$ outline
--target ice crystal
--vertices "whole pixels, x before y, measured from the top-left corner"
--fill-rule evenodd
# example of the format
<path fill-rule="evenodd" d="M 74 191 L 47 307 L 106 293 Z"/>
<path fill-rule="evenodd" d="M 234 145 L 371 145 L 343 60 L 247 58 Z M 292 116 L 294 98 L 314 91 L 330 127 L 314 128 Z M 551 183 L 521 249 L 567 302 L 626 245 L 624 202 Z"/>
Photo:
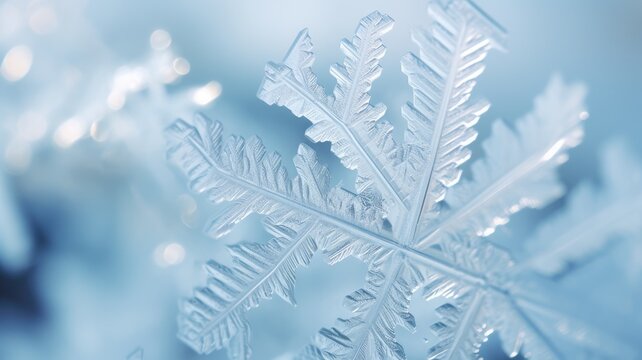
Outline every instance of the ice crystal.
<path fill-rule="evenodd" d="M 331 142 L 331 149 L 346 168 L 357 171 L 356 193 L 330 184 L 328 170 L 320 164 L 311 148 L 301 144 L 294 159 L 295 177 L 289 177 L 279 155 L 266 149 L 258 138 L 223 137 L 221 124 L 198 115 L 192 124 L 180 119 L 168 129 L 170 159 L 179 165 L 189 178 L 192 190 L 205 194 L 213 203 L 230 202 L 228 210 L 209 224 L 206 231 L 219 238 L 252 213 L 263 215 L 265 227 L 273 238 L 265 243 L 243 243 L 231 246 L 232 268 L 209 260 L 207 285 L 197 288 L 193 298 L 184 301 L 179 318 L 179 338 L 202 354 L 226 347 L 230 358 L 249 359 L 249 326 L 244 314 L 275 294 L 293 305 L 296 267 L 308 265 L 313 254 L 321 249 L 331 265 L 353 256 L 365 262 L 369 269 L 365 286 L 347 296 L 344 303 L 353 315 L 321 330 L 312 343 L 301 352 L 300 359 L 406 359 L 405 351 L 395 337 L 398 326 L 414 331 L 416 320 L 410 312 L 411 297 L 417 293 L 434 304 L 439 320 L 432 325 L 428 359 L 465 359 L 475 357 L 482 343 L 494 330 L 499 332 L 505 352 L 540 359 L 564 358 L 572 353 L 601 358 L 626 357 L 618 352 L 623 348 L 609 342 L 598 333 L 558 312 L 553 304 L 532 296 L 519 280 L 531 273 L 518 270 L 510 254 L 482 239 L 523 207 L 542 207 L 563 194 L 555 170 L 566 158 L 566 150 L 578 144 L 582 136 L 584 87 L 553 79 L 544 94 L 536 99 L 534 110 L 510 127 L 498 120 L 483 147 L 488 157 L 472 165 L 472 178 L 449 191 L 460 180 L 460 166 L 471 157 L 467 146 L 478 137 L 474 127 L 489 106 L 487 102 L 470 100 L 478 76 L 483 72 L 486 55 L 491 49 L 502 47 L 505 31 L 470 1 L 433 2 L 428 8 L 432 23 L 430 30 L 412 33 L 420 52 L 406 55 L 401 63 L 414 97 L 401 110 L 407 126 L 402 142 L 394 141 L 392 124 L 383 119 L 387 107 L 370 103 L 369 91 L 382 70 L 379 62 L 386 52 L 381 37 L 392 29 L 393 19 L 376 11 L 361 20 L 352 39 L 340 42 L 345 60 L 330 69 L 337 82 L 332 95 L 327 95 L 312 71 L 312 43 L 306 29 L 300 32 L 282 63 L 268 63 L 258 95 L 264 102 L 287 107 L 293 114 L 311 121 L 305 135 L 314 142 Z"/>

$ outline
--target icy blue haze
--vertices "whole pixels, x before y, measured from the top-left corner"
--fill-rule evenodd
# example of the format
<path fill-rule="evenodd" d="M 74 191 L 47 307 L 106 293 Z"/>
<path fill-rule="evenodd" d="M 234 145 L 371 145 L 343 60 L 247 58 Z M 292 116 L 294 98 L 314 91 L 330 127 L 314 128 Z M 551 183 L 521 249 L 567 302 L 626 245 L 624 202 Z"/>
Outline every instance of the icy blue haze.
<path fill-rule="evenodd" d="M 642 6 L 634 0 L 615 3 L 534 1 L 504 2 L 489 0 L 326 1 L 192 2 L 52 0 L 3 0 L 0 9 L 0 359 L 561 359 L 636 359 L 642 356 L 639 333 L 642 328 L 642 150 L 640 146 L 639 98 L 642 93 Z"/>

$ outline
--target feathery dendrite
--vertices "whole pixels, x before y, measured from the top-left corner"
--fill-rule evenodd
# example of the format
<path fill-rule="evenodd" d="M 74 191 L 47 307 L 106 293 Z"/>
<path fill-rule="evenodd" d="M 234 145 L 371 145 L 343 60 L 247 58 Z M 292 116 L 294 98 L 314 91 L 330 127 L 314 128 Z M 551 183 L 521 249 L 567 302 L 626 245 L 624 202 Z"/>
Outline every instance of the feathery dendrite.
<path fill-rule="evenodd" d="M 599 191 L 589 184 L 583 184 L 571 193 L 567 209 L 561 214 L 543 225 L 534 237 L 526 243 L 529 257 L 524 261 L 524 265 L 544 275 L 551 276 L 560 276 L 579 267 L 608 245 L 610 241 L 618 239 L 633 242 L 640 248 L 642 233 L 642 164 L 631 156 L 629 151 L 621 143 L 613 142 L 606 147 L 602 157 L 603 190 Z"/>
<path fill-rule="evenodd" d="M 249 358 L 249 326 L 245 313 L 275 294 L 292 304 L 296 267 L 307 265 L 315 252 L 321 250 L 332 265 L 352 255 L 370 266 L 365 286 L 346 297 L 345 304 L 352 315 L 321 331 L 299 357 L 303 359 L 406 359 L 403 347 L 396 340 L 397 327 L 413 331 L 418 320 L 410 312 L 411 297 L 419 291 L 425 299 L 439 302 L 428 355 L 429 359 L 464 359 L 474 357 L 489 334 L 498 330 L 506 352 L 541 359 L 563 358 L 582 349 L 604 359 L 619 355 L 620 348 L 597 340 L 604 337 L 559 313 L 553 304 L 539 301 L 522 292 L 512 256 L 480 238 L 507 221 L 508 216 L 523 208 L 543 206 L 563 193 L 554 171 L 566 158 L 566 150 L 578 144 L 582 134 L 581 123 L 586 117 L 583 86 L 565 84 L 557 77 L 536 101 L 534 110 L 510 127 L 497 121 L 492 135 L 484 144 L 486 158 L 473 165 L 473 179 L 449 190 L 460 180 L 460 165 L 471 157 L 467 146 L 478 137 L 473 127 L 488 108 L 487 102 L 469 100 L 489 50 L 503 46 L 504 31 L 470 1 L 456 0 L 430 4 L 431 28 L 412 34 L 419 51 L 402 58 L 402 67 L 414 95 L 400 113 L 408 126 L 402 143 L 394 141 L 392 124 L 384 119 L 385 105 L 370 103 L 369 91 L 382 70 L 379 62 L 385 52 L 381 37 L 392 28 L 392 18 L 376 11 L 361 20 L 352 39 L 340 42 L 345 60 L 330 69 L 337 83 L 331 96 L 319 84 L 311 68 L 314 58 L 308 30 L 301 31 L 282 63 L 269 63 L 258 96 L 269 104 L 283 105 L 312 124 L 305 133 L 314 142 L 328 141 L 344 166 L 357 172 L 356 193 L 329 184 L 329 174 L 310 148 L 301 144 L 294 160 L 296 175 L 289 177 L 277 154 L 267 151 L 258 138 L 222 137 L 221 125 L 198 115 L 192 124 L 179 119 L 168 131 L 170 142 L 169 156 L 189 177 L 192 190 L 206 194 L 214 203 L 231 202 L 229 210 L 211 222 L 207 231 L 218 238 L 253 212 L 263 215 L 272 240 L 262 243 L 230 246 L 234 264 L 230 267 L 211 261 L 205 266 L 210 280 L 181 306 L 179 337 L 198 352 L 206 353 L 226 347 L 231 358 Z M 564 320 L 564 331 L 557 325 Z"/>

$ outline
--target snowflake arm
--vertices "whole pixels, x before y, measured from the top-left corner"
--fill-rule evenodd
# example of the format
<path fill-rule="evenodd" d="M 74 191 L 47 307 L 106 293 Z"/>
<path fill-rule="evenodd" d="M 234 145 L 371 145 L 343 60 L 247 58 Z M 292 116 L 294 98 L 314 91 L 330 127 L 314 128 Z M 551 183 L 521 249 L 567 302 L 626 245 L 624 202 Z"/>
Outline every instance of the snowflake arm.
<path fill-rule="evenodd" d="M 447 189 L 458 182 L 461 174 L 460 165 L 470 158 L 470 151 L 465 147 L 476 139 L 478 133 L 472 128 L 490 105 L 484 101 L 468 102 L 476 83 L 476 79 L 485 69 L 483 62 L 491 48 L 500 48 L 505 36 L 502 28 L 468 1 L 452 1 L 446 5 L 431 3 L 428 10 L 432 23 L 429 32 L 417 31 L 413 32 L 413 40 L 419 47 L 419 55 L 408 54 L 401 60 L 402 70 L 407 76 L 409 84 L 413 91 L 413 101 L 406 103 L 402 109 L 402 114 L 407 123 L 405 143 L 409 155 L 406 166 L 417 170 L 407 172 L 414 185 L 409 218 L 417 220 L 405 236 L 414 238 L 416 231 L 425 227 L 440 212 L 437 204 L 444 199 Z"/>
<path fill-rule="evenodd" d="M 358 360 L 393 359 L 402 360 L 406 358 L 403 347 L 396 341 L 395 331 L 396 327 L 403 327 L 410 331 L 414 331 L 415 325 L 415 319 L 409 311 L 411 297 L 416 277 L 420 272 L 402 256 L 394 255 L 383 266 L 371 269 L 368 274 L 366 287 L 356 291 L 346 297 L 344 304 L 354 315 L 348 319 L 338 319 L 338 326 L 330 329 L 325 328 L 320 331 L 315 339 L 315 343 L 306 348 L 302 358 L 323 360 L 336 358 Z"/>
<path fill-rule="evenodd" d="M 599 354 L 601 358 L 631 358 L 631 349 L 625 344 L 615 341 L 609 336 L 561 313 L 547 301 L 533 295 L 552 290 L 547 287 L 528 288 L 523 286 L 525 272 L 519 271 L 509 254 L 488 243 L 475 244 L 473 247 L 463 239 L 444 243 L 440 247 L 446 258 L 459 265 L 485 275 L 484 283 L 477 283 L 437 272 L 431 272 L 424 284 L 423 292 L 425 300 L 446 299 L 445 303 L 439 306 L 435 310 L 440 319 L 431 326 L 437 340 L 432 342 L 429 354 L 435 359 L 465 359 L 474 354 L 492 331 L 498 330 L 507 354 L 521 353 L 535 358 L 556 359 L 580 352 Z"/>
<path fill-rule="evenodd" d="M 378 215 L 358 210 L 357 204 L 358 196 L 329 186 L 329 176 L 326 168 L 320 165 L 312 149 L 301 144 L 294 161 L 299 175 L 289 181 L 286 169 L 281 164 L 281 157 L 277 153 L 268 152 L 256 136 L 247 140 L 235 136 L 223 141 L 221 124 L 199 115 L 195 119 L 193 126 L 182 120 L 175 122 L 167 131 L 170 143 L 168 154 L 170 159 L 179 165 L 190 179 L 190 187 L 198 193 L 206 192 L 213 203 L 232 202 L 232 206 L 220 218 L 214 219 L 207 231 L 215 237 L 223 236 L 235 225 L 253 212 L 278 218 L 292 216 L 298 213 L 319 219 L 354 236 L 367 238 L 378 237 L 377 232 L 380 228 Z"/>
<path fill-rule="evenodd" d="M 642 197 L 640 193 L 642 186 L 642 167 L 621 144 L 613 143 L 606 148 L 602 158 L 604 190 L 601 194 L 592 186 L 585 184 L 581 186 L 571 194 L 567 211 L 542 226 L 534 238 L 530 239 L 526 244 L 529 256 L 523 265 L 547 276 L 557 276 L 567 270 L 569 264 L 582 263 L 608 244 L 614 235 L 630 238 L 638 236 L 642 231 Z"/>
<path fill-rule="evenodd" d="M 373 82 L 380 76 L 382 69 L 378 62 L 386 52 L 380 38 L 392 28 L 393 20 L 389 17 L 378 12 L 374 12 L 361 20 L 352 40 L 343 39 L 341 49 L 346 56 L 343 64 L 335 64 L 330 71 L 337 81 L 333 97 L 328 97 L 322 87 L 317 84 L 316 77 L 310 68 L 313 62 L 312 45 L 307 30 L 303 30 L 298 36 L 282 63 L 278 64 L 270 62 L 266 67 L 266 74 L 258 94 L 259 98 L 269 104 L 277 104 L 289 108 L 295 116 L 305 116 L 313 125 L 305 133 L 314 142 L 327 141 L 332 142 L 332 150 L 347 168 L 357 170 L 358 174 L 357 187 L 358 193 L 373 185 L 388 199 L 394 204 L 403 206 L 406 195 L 394 176 L 398 153 L 398 147 L 393 140 L 391 124 L 381 120 L 386 110 L 383 104 L 371 105 L 369 92 Z"/>
<path fill-rule="evenodd" d="M 520 352 L 524 354 L 526 358 L 547 359 L 553 360 L 566 358 L 569 353 L 565 355 L 555 342 L 553 342 L 551 334 L 555 332 L 558 337 L 562 335 L 559 331 L 551 332 L 544 331 L 543 328 L 534 322 L 533 317 L 524 310 L 523 306 L 516 302 L 513 298 L 494 293 L 490 297 L 487 304 L 491 317 L 488 322 L 493 328 L 500 329 L 500 337 L 502 341 L 502 349 L 511 357 L 517 356 Z"/>
<path fill-rule="evenodd" d="M 549 354 L 558 352 L 555 346 L 548 341 L 548 336 L 532 323 L 530 318 L 512 298 L 521 298 L 513 293 L 513 288 L 502 273 L 514 266 L 507 254 L 487 244 L 483 244 L 475 250 L 471 250 L 477 254 L 469 265 L 495 279 L 496 284 L 487 283 L 482 286 L 464 282 L 459 279 L 437 273 L 430 274 L 425 283 L 423 291 L 425 300 L 441 299 L 446 301 L 435 309 L 439 320 L 432 324 L 431 329 L 437 338 L 428 352 L 428 359 L 468 359 L 472 354 L 477 354 L 482 344 L 494 330 L 499 329 L 508 355 L 525 346 L 532 348 L 537 358 L 552 358 Z M 446 248 L 455 247 L 449 251 L 456 253 L 466 253 L 466 247 L 456 242 L 446 243 Z M 523 297 L 523 302 L 540 307 L 539 303 Z M 514 315 L 509 317 L 505 316 L 506 312 Z"/>
<path fill-rule="evenodd" d="M 432 324 L 431 328 L 437 339 L 428 352 L 428 360 L 457 359 L 466 359 L 472 354 L 476 354 L 483 340 L 488 334 L 488 330 L 483 321 L 483 315 L 482 311 L 483 297 L 482 291 L 478 289 L 462 287 L 456 282 L 451 281 L 435 273 L 424 290 L 424 295 L 427 301 L 437 298 L 447 298 L 446 302 L 435 309 L 439 320 Z"/>
<path fill-rule="evenodd" d="M 227 346 L 231 358 L 246 359 L 250 357 L 249 340 L 249 327 L 245 318 L 245 312 L 259 305 L 260 300 L 271 298 L 274 292 L 290 304 L 296 304 L 293 293 L 296 267 L 308 265 L 317 248 L 316 242 L 310 232 L 314 227 L 314 222 L 297 229 L 293 229 L 285 225 L 271 223 L 268 229 L 274 238 L 265 244 L 250 243 L 231 246 L 230 251 L 234 260 L 234 268 L 232 269 L 210 260 L 206 266 L 209 275 L 208 286 L 195 290 L 195 296 L 184 304 L 183 313 L 179 319 L 179 337 L 200 353 L 207 353 Z"/>
<path fill-rule="evenodd" d="M 534 112 L 517 121 L 515 132 L 499 120 L 493 125 L 493 135 L 482 145 L 488 157 L 473 164 L 472 171 L 474 180 L 460 184 L 456 190 L 450 193 L 446 201 L 452 210 L 441 217 L 433 228 L 418 243 L 418 248 L 425 248 L 439 241 L 445 233 L 449 236 L 458 233 L 469 233 L 480 236 L 490 235 L 498 225 L 506 224 L 509 216 L 525 207 L 540 207 L 562 195 L 563 189 L 557 178 L 555 171 L 557 166 L 567 160 L 566 150 L 577 145 L 584 134 L 581 124 L 586 117 L 583 101 L 585 92 L 584 87 L 579 85 L 566 86 L 559 77 L 554 77 L 543 95 L 536 99 Z"/>
<path fill-rule="evenodd" d="M 456 279 L 433 273 L 424 289 L 424 296 L 427 300 L 444 299 L 446 301 L 435 309 L 439 320 L 430 326 L 436 338 L 428 353 L 428 359 L 469 359 L 471 355 L 478 354 L 480 348 L 491 333 L 498 330 L 504 352 L 512 357 L 521 352 L 526 358 L 547 359 L 560 359 L 579 352 L 587 352 L 600 359 L 619 358 L 629 351 L 623 344 L 615 343 L 606 336 L 554 310 L 535 301 L 512 294 L 508 295 L 492 287 L 477 287 L 463 284 Z"/>
<path fill-rule="evenodd" d="M 504 350 L 508 354 L 522 353 L 526 358 L 550 358 L 554 359 L 567 358 L 622 359 L 631 359 L 636 358 L 635 353 L 631 346 L 590 325 L 532 301 L 516 297 L 492 300 L 499 306 L 493 308 L 495 321 L 492 326 L 499 328 Z"/>

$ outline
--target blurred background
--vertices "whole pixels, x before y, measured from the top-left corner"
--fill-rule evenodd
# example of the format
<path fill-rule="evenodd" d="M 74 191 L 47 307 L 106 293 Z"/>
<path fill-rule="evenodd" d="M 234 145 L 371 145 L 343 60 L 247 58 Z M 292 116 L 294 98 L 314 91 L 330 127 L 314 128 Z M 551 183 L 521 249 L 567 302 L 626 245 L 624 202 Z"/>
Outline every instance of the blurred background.
<path fill-rule="evenodd" d="M 189 359 L 198 357 L 176 339 L 177 301 L 204 280 L 200 265 L 209 258 L 229 264 L 224 245 L 242 241 L 261 241 L 267 236 L 254 216 L 221 241 L 208 239 L 201 231 L 207 219 L 221 210 L 188 192 L 184 179 L 166 161 L 162 129 L 175 119 L 200 111 L 224 123 L 227 134 L 260 135 L 267 147 L 291 159 L 299 142 L 310 142 L 303 136 L 307 123 L 281 108 L 268 106 L 255 97 L 267 61 L 281 59 L 299 30 L 308 27 L 316 48 L 315 68 L 321 83 L 331 88 L 330 65 L 342 59 L 338 44 L 342 37 L 351 37 L 360 18 L 377 9 L 396 19 L 395 29 L 384 38 L 388 48 L 382 77 L 374 84 L 373 101 L 387 103 L 389 119 L 402 128 L 399 109 L 411 97 L 398 60 L 411 49 L 410 29 L 427 25 L 426 0 L 383 1 L 291 0 L 221 2 L 201 0 L 180 1 L 0 0 L 0 334 L 0 359 L 123 359 L 137 347 L 144 348 L 147 359 Z M 642 92 L 642 2 L 634 0 L 612 2 L 533 0 L 516 1 L 478 0 L 478 4 L 509 31 L 508 53 L 493 52 L 475 93 L 494 104 L 479 125 L 481 140 L 487 136 L 492 119 L 503 118 L 510 122 L 532 109 L 532 98 L 542 91 L 553 72 L 587 85 L 589 115 L 584 143 L 572 151 L 570 161 L 561 168 L 561 177 L 570 190 L 585 181 L 601 184 L 599 156 L 605 143 L 614 139 L 627 144 L 634 157 L 642 158 L 640 99 Z M 277 299 L 265 302 L 248 316 L 253 327 L 252 342 L 256 359 L 290 359 L 322 326 L 331 326 L 337 316 L 346 315 L 340 305 L 345 295 L 360 287 L 367 269 L 353 259 L 330 268 L 318 255 L 309 268 L 299 270 L 296 309 Z M 642 293 L 638 287 L 616 288 L 611 279 L 619 277 L 608 264 L 631 248 L 624 248 L 568 281 L 567 287 L 597 305 L 576 310 L 625 340 L 634 340 L 642 319 L 634 304 Z M 564 198 L 542 210 L 523 211 L 492 239 L 511 248 L 566 204 Z M 416 335 L 399 333 L 411 360 L 425 355 L 431 314 L 414 301 L 418 321 Z M 354 175 L 344 171 L 326 144 L 313 144 L 337 181 L 350 185 Z M 508 358 L 496 350 L 494 336 L 481 353 L 487 360 Z M 484 156 L 478 141 L 473 147 L 475 159 Z M 202 358 L 226 359 L 223 351 Z M 639 245 L 637 259 L 626 264 L 642 264 Z"/>

